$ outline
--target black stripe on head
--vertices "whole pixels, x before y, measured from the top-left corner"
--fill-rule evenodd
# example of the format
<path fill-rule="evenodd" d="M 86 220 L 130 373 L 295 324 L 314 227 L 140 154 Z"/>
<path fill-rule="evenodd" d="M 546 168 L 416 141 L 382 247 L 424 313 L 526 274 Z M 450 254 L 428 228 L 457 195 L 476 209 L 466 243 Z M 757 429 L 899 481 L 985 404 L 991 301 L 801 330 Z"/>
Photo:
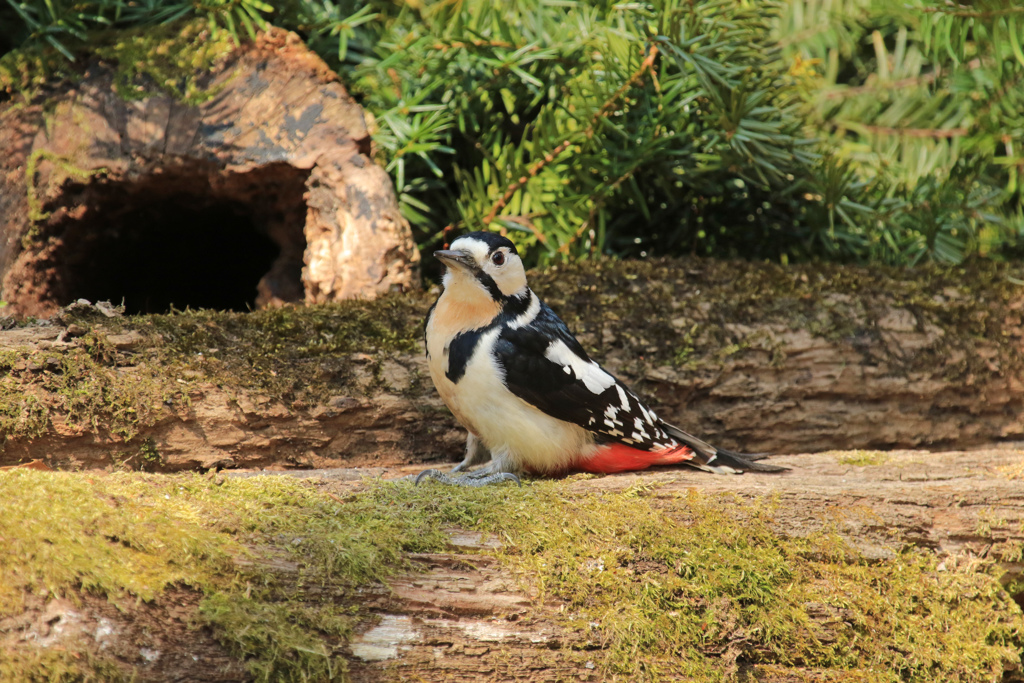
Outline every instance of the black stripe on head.
<path fill-rule="evenodd" d="M 502 247 L 507 247 L 513 253 L 518 254 L 515 245 L 507 238 L 496 233 L 484 231 L 474 231 L 459 237 L 471 238 L 482 242 L 488 245 L 489 250 L 489 254 Z"/>
<path fill-rule="evenodd" d="M 476 278 L 488 291 L 493 300 L 497 301 L 501 301 L 506 298 L 492 277 L 488 274 L 481 270 L 473 270 L 474 274 Z"/>

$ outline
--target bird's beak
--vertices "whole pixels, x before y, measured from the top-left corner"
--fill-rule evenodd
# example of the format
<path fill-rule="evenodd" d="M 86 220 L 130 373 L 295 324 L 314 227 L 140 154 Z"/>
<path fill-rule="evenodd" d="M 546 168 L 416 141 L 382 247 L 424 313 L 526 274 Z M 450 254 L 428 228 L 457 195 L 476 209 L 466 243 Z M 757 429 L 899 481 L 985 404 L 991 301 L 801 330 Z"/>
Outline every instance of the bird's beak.
<path fill-rule="evenodd" d="M 472 256 L 468 251 L 458 250 L 438 250 L 434 252 L 434 256 L 440 260 L 448 266 L 462 266 L 471 269 L 475 269 L 476 265 Z"/>

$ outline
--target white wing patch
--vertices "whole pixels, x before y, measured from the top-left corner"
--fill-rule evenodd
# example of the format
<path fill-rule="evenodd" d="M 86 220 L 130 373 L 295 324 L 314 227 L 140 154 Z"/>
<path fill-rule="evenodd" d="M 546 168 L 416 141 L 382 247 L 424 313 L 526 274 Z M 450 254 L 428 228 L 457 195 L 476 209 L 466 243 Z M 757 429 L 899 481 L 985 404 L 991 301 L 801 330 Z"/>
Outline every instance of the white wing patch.
<path fill-rule="evenodd" d="M 616 384 L 616 389 L 618 393 L 620 399 L 620 403 L 623 411 L 630 412 L 628 397 L 624 389 L 620 385 Z"/>
<path fill-rule="evenodd" d="M 567 373 L 572 372 L 581 381 L 592 394 L 599 395 L 616 383 L 615 379 L 594 362 L 585 360 L 576 355 L 562 340 L 554 340 L 545 351 L 545 358 L 552 362 L 562 366 Z"/>

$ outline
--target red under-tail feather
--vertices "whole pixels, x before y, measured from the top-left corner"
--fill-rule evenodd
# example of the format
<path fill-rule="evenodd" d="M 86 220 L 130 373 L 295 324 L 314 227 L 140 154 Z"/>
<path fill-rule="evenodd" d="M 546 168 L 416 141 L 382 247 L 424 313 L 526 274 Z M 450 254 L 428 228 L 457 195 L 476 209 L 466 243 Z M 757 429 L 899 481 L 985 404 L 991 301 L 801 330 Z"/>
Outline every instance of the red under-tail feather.
<path fill-rule="evenodd" d="M 677 448 L 658 451 L 643 451 L 618 443 L 601 445 L 591 457 L 580 461 L 577 465 L 578 469 L 593 473 L 614 473 L 628 471 L 642 470 L 654 465 L 669 465 L 683 463 L 692 459 L 695 453 L 689 448 L 683 445 Z"/>

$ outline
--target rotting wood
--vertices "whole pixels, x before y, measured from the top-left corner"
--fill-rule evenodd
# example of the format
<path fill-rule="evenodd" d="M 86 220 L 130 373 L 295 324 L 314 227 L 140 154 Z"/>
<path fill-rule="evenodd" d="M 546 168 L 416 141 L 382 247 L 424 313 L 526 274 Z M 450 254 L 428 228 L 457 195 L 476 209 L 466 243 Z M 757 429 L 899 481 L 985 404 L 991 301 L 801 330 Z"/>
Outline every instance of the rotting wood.
<path fill-rule="evenodd" d="M 792 453 L 855 448 L 958 448 L 1024 440 L 1024 298 L 1006 268 L 905 271 L 837 266 L 778 266 L 691 260 L 665 260 L 653 262 L 607 262 L 554 269 L 530 275 L 537 290 L 575 330 L 591 355 L 649 399 L 660 416 L 719 446 L 752 452 Z M 363 316 L 387 321 L 381 332 L 401 337 L 388 343 L 411 352 L 379 351 L 372 337 L 358 337 L 357 352 L 301 356 L 304 369 L 315 363 L 319 374 L 296 375 L 286 345 L 307 347 L 309 338 L 276 339 L 274 329 L 261 327 L 254 339 L 281 356 L 254 357 L 252 365 L 225 372 L 244 319 L 208 317 L 192 325 L 222 331 L 214 349 L 194 349 L 163 370 L 150 360 L 168 344 L 155 335 L 147 317 L 110 320 L 103 314 L 67 325 L 57 322 L 0 331 L 0 348 L 9 354 L 11 367 L 4 383 L 13 425 L 0 458 L 0 466 L 40 458 L 55 467 L 140 466 L 138 451 L 145 443 L 158 457 L 145 464 L 151 470 L 257 467 L 312 468 L 454 461 L 459 457 L 465 434 L 438 399 L 427 374 L 418 328 L 433 295 L 418 294 L 357 305 Z M 138 434 L 127 444 L 113 432 L 104 409 L 75 426 L 64 423 L 60 396 L 40 392 L 40 379 L 60 376 L 63 359 L 103 340 L 114 350 L 102 362 L 126 378 L 144 370 L 190 393 L 176 404 L 137 405 Z M 16 432 L 23 395 L 53 407 L 41 433 L 27 439 Z M 251 389 L 250 376 L 281 387 L 277 394 Z M 361 324 L 324 334 L 364 335 Z M 288 316 L 326 316 L 316 309 L 297 309 Z M 337 325 L 351 321 L 340 308 Z"/>
<path fill-rule="evenodd" d="M 787 456 L 777 461 L 794 469 L 780 476 L 710 476 L 700 472 L 668 469 L 576 481 L 569 489 L 622 491 L 639 486 L 668 509 L 679 494 L 695 489 L 709 495 L 734 495 L 741 500 L 765 498 L 777 501 L 772 525 L 784 536 L 802 536 L 832 530 L 868 558 L 883 563 L 905 547 L 927 547 L 945 558 L 945 565 L 969 563 L 1024 544 L 1024 487 L 1014 473 L 1024 467 L 1024 449 L 1006 448 L 958 452 L 895 451 L 886 453 L 842 452 Z M 516 580 L 490 558 L 470 552 L 496 540 L 471 534 L 454 535 L 452 552 L 418 557 L 429 570 L 394 578 L 387 589 L 369 595 L 366 604 L 380 617 L 351 643 L 353 680 L 472 681 L 482 676 L 495 681 L 598 680 L 592 668 L 601 648 L 583 633 L 565 631 L 562 607 L 557 601 L 538 605 Z M 347 494 L 361 487 L 356 476 L 403 475 L 411 468 L 398 468 L 385 473 L 380 470 L 329 470 L 315 473 L 313 479 L 332 481 L 325 489 Z M 761 681 L 817 680 L 827 672 L 797 666 L 781 671 L 741 663 L 741 667 Z M 810 615 L 821 624 L 822 638 L 828 638 L 829 624 L 843 616 L 824 606 Z M 1002 562 L 1005 585 L 1024 578 L 1021 562 Z M 1018 680 L 1019 671 L 1007 674 L 1007 680 Z"/>
<path fill-rule="evenodd" d="M 8 303 L 7 313 L 46 316 L 79 297 L 116 296 L 89 292 L 103 290 L 112 271 L 133 270 L 130 264 L 111 262 L 108 253 L 123 250 L 123 260 L 152 259 L 137 268 L 142 273 L 160 266 L 164 253 L 131 255 L 131 245 L 145 241 L 154 224 L 180 208 L 194 212 L 179 220 L 221 207 L 228 214 L 244 214 L 252 225 L 251 242 L 264 233 L 280 254 L 240 290 L 252 292 L 248 302 L 267 307 L 289 302 L 321 302 L 418 288 L 418 254 L 407 221 L 401 216 L 390 177 L 373 161 L 364 114 L 333 73 L 295 34 L 274 28 L 221 57 L 210 71 L 197 76 L 209 98 L 199 103 L 181 102 L 141 76 L 131 83 L 146 95 L 121 93 L 117 65 L 87 56 L 80 60 L 87 68 L 78 83 L 57 83 L 35 101 L 25 102 L 18 96 L 0 105 L 0 148 L 6 152 L 0 160 L 0 298 Z M 245 258 L 252 245 L 239 238 L 239 243 L 217 255 L 219 273 L 194 273 L 185 262 L 165 279 L 209 278 L 206 288 L 232 287 L 233 262 Z M 152 283 L 141 282 L 119 295 L 144 298 Z M 210 234 L 195 237 L 195 252 L 209 251 Z M 181 309 L 191 302 L 180 298 L 170 301 Z"/>

